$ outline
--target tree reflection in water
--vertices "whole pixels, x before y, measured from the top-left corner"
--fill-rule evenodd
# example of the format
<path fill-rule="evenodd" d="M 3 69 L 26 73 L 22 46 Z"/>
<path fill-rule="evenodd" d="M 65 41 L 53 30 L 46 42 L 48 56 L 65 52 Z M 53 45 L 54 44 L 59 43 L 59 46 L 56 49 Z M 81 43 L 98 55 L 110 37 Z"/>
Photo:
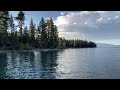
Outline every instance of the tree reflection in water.
<path fill-rule="evenodd" d="M 41 68 L 42 66 L 41 70 L 43 71 L 41 75 L 41 79 L 42 78 L 55 79 L 57 74 L 56 73 L 56 68 L 58 64 L 57 61 L 57 57 L 58 51 L 50 51 L 46 52 L 41 52 Z"/>
<path fill-rule="evenodd" d="M 0 53 L 0 79 L 5 79 L 7 77 L 6 74 L 6 70 L 7 60 L 7 56 L 5 52 L 1 52 L 3 53 Z"/>
<path fill-rule="evenodd" d="M 0 63 L 1 61 L 0 66 L 1 66 L 0 71 L 1 71 L 0 76 L 2 78 L 6 76 L 7 74 L 7 78 L 24 79 L 55 79 L 57 76 L 56 67 L 57 69 L 58 64 L 57 60 L 58 56 L 58 52 L 61 52 L 59 51 L 46 51 L 48 52 L 41 51 L 43 52 L 39 51 L 24 51 L 22 52 L 11 52 L 7 53 L 7 55 L 4 53 L 0 54 L 0 60 L 1 58 Z M 5 66 L 6 68 L 7 71 L 5 71 Z"/>

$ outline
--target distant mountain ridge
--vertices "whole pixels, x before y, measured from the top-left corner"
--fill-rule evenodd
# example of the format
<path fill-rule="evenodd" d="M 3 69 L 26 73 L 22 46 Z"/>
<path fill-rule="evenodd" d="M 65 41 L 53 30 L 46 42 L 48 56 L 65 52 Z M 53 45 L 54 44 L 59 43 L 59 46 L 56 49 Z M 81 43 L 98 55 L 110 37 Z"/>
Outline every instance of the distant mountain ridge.
<path fill-rule="evenodd" d="M 97 45 L 97 47 L 120 47 L 120 45 L 115 45 L 102 43 L 96 43 Z"/>

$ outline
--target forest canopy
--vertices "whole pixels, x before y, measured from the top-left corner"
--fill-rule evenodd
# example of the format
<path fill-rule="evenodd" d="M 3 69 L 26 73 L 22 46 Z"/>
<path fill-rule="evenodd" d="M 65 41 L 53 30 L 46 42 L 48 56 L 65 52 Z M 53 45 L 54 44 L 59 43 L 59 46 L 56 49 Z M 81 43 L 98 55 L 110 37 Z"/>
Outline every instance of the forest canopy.
<path fill-rule="evenodd" d="M 96 47 L 96 46 L 95 42 L 83 40 L 77 40 L 79 39 L 73 40 L 68 40 L 64 38 L 59 37 L 58 34 L 59 33 L 57 27 L 54 23 L 52 18 L 49 19 L 45 21 L 43 17 L 40 20 L 39 25 L 36 25 L 33 21 L 33 19 L 30 20 L 29 28 L 28 26 L 24 26 L 25 17 L 25 13 L 23 11 L 19 11 L 19 12 L 16 17 L 14 17 L 8 13 L 10 12 L 8 11 L 0 11 L 0 49 L 3 50 L 9 50 L 7 49 L 16 50 L 26 50 L 38 48 L 41 49 L 54 49 L 73 48 L 89 48 Z M 15 20 L 19 23 L 16 26 L 15 23 L 14 24 Z"/>

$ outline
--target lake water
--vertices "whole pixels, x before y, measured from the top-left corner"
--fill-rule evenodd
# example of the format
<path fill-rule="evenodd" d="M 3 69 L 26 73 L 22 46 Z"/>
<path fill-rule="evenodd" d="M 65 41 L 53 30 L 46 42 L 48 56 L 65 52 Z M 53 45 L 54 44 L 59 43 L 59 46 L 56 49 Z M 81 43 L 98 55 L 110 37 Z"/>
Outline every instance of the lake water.
<path fill-rule="evenodd" d="M 0 52 L 0 78 L 5 79 L 120 79 L 120 48 L 84 48 L 82 49 L 68 49 L 57 51 L 48 51 L 44 52 L 38 51 L 27 51 L 17 52 L 19 51 L 11 52 L 13 51 L 5 52 Z"/>

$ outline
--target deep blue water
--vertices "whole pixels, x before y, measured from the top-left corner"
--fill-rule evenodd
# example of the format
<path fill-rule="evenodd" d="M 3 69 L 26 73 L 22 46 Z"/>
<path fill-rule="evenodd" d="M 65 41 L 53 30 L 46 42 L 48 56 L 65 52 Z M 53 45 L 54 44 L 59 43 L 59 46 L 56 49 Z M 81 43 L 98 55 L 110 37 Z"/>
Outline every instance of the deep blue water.
<path fill-rule="evenodd" d="M 0 52 L 0 78 L 9 79 L 120 79 L 120 48 L 109 48 L 105 47 L 107 48 L 93 48 L 73 49 L 69 49 L 54 51 L 47 51 L 45 52 L 36 50 L 32 51 L 18 51 Z"/>

